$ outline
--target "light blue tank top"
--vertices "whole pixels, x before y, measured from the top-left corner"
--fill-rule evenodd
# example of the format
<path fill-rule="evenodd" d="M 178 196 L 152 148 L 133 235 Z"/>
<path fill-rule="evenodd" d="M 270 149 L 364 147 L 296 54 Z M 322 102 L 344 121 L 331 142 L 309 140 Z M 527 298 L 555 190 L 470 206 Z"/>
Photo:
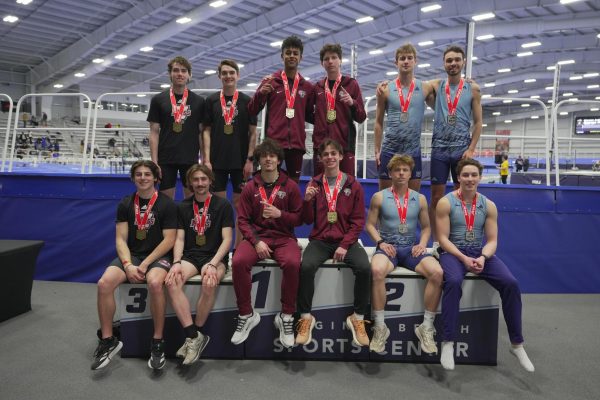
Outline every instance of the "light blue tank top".
<path fill-rule="evenodd" d="M 447 123 L 448 112 L 447 100 L 445 90 L 447 84 L 447 80 L 441 80 L 436 96 L 433 128 L 432 145 L 433 148 L 462 148 L 466 149 L 469 145 L 471 140 L 470 130 L 472 118 L 472 97 L 471 84 L 465 81 L 461 96 L 457 105 L 456 114 L 457 119 L 455 125 L 451 125 Z M 459 84 L 450 86 L 451 99 L 454 100 Z"/>
<path fill-rule="evenodd" d="M 386 123 L 382 145 L 382 151 L 394 153 L 415 154 L 420 154 L 421 127 L 425 108 L 424 97 L 422 89 L 422 81 L 415 78 L 415 88 L 412 95 L 408 111 L 408 122 L 402 122 L 400 121 L 401 109 L 395 80 L 390 82 L 388 86 L 390 90 L 386 107 L 387 116 Z M 406 100 L 409 91 L 409 87 L 402 87 L 403 98 Z"/>
<path fill-rule="evenodd" d="M 487 215 L 487 198 L 479 192 L 477 195 L 477 203 L 473 231 L 476 235 L 473 241 L 466 241 L 466 225 L 464 213 L 460 199 L 455 195 L 454 191 L 446 195 L 450 205 L 450 229 L 449 240 L 459 248 L 481 248 L 483 244 L 484 230 L 484 226 Z M 471 207 L 471 203 L 466 203 L 467 210 L 470 214 Z"/>
<path fill-rule="evenodd" d="M 394 244 L 396 246 L 413 246 L 416 242 L 416 234 L 420 208 L 419 199 L 419 193 L 409 189 L 408 209 L 407 210 L 406 221 L 408 232 L 403 234 L 399 234 L 400 217 L 399 219 L 398 210 L 391 188 L 382 190 L 382 202 L 379 214 L 379 220 L 380 234 L 386 243 Z M 403 204 L 404 199 L 402 196 L 399 201 Z"/>

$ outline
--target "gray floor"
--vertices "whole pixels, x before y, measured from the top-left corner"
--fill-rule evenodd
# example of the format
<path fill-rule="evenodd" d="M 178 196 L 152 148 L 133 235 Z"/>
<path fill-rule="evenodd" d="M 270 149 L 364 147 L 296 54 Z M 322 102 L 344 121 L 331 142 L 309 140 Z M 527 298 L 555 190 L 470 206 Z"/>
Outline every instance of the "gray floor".
<path fill-rule="evenodd" d="M 600 336 L 597 331 L 600 314 L 600 295 L 524 295 L 524 326 L 528 352 L 537 369 L 533 375 L 522 371 L 514 357 L 508 353 L 508 343 L 504 322 L 500 323 L 498 367 L 458 366 L 455 371 L 447 372 L 438 365 L 380 363 L 233 361 L 203 360 L 189 370 L 180 369 L 175 360 L 169 360 L 164 370 L 154 374 L 146 365 L 146 360 L 116 358 L 105 371 L 90 372 L 91 355 L 96 345 L 95 334 L 97 319 L 95 308 L 95 285 L 35 281 L 32 299 L 33 311 L 0 323 L 0 399 L 146 399 L 283 399 L 388 399 L 392 398 L 429 399 L 598 399 L 600 395 L 600 376 L 598 364 L 600 357 Z"/>

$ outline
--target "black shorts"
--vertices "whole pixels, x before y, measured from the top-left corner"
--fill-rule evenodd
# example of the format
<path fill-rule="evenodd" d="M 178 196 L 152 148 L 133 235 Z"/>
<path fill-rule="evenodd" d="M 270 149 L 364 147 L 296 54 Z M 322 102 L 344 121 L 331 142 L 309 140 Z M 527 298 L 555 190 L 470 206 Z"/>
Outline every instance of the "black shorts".
<path fill-rule="evenodd" d="M 162 177 L 160 181 L 159 190 L 164 190 L 173 188 L 176 186 L 177 176 L 178 171 L 181 180 L 184 187 L 188 187 L 185 181 L 187 170 L 194 164 L 160 164 L 161 171 Z"/>
<path fill-rule="evenodd" d="M 185 255 L 182 256 L 182 260 L 191 263 L 198 271 L 199 274 L 203 266 L 208 263 L 212 260 L 213 256 L 209 255 L 205 256 L 194 256 L 189 254 Z M 229 255 L 227 254 L 222 260 L 222 262 L 225 266 L 226 270 L 228 269 L 228 261 Z"/>
<path fill-rule="evenodd" d="M 160 257 L 151 264 L 148 268 L 147 273 L 153 268 L 162 268 L 168 272 L 171 267 L 171 261 L 170 257 Z M 119 268 L 124 271 L 125 271 L 124 267 L 119 257 L 118 257 L 111 261 L 110 266 L 115 266 Z M 130 261 L 133 265 L 138 266 L 146 258 L 139 258 L 132 255 Z"/>
<path fill-rule="evenodd" d="M 243 174 L 243 170 L 239 169 L 224 170 L 216 169 L 213 172 L 215 176 L 215 179 L 213 183 L 213 190 L 216 192 L 223 192 L 227 190 L 227 184 L 229 179 L 231 179 L 232 187 L 234 193 L 241 193 L 244 183 Z"/>

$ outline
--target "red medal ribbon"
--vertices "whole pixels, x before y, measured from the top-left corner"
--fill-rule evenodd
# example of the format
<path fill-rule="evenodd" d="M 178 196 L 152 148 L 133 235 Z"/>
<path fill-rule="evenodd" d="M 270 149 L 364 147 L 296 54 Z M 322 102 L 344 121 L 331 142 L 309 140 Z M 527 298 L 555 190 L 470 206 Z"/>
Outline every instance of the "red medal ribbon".
<path fill-rule="evenodd" d="M 403 203 L 401 206 L 398 194 L 392 188 L 391 190 L 394 196 L 395 202 L 398 210 L 398 214 L 400 219 L 401 224 L 405 224 L 406 222 L 406 218 L 408 206 L 409 193 L 409 189 L 407 189 L 405 194 L 404 197 Z"/>
<path fill-rule="evenodd" d="M 150 212 L 158 197 L 158 192 L 155 191 L 153 195 L 149 201 L 146 211 L 142 219 L 141 212 L 139 202 L 139 197 L 138 193 L 135 194 L 134 203 L 135 218 L 138 230 L 144 230 L 150 214 Z"/>
<path fill-rule="evenodd" d="M 260 195 L 262 200 L 267 202 L 270 205 L 272 205 L 277 194 L 281 186 L 282 185 L 276 185 L 273 189 L 269 198 L 267 199 L 266 191 L 265 190 L 263 186 L 259 187 L 259 189 Z"/>
<path fill-rule="evenodd" d="M 401 111 L 404 113 L 408 112 L 409 107 L 412 95 L 414 91 L 415 85 L 415 80 L 413 79 L 410 84 L 409 91 L 405 102 L 404 100 L 401 83 L 399 78 L 396 78 L 395 82 L 398 93 L 399 100 L 401 108 Z"/>
<path fill-rule="evenodd" d="M 199 211 L 197 203 L 195 200 L 193 201 L 194 219 L 196 222 L 196 230 L 198 235 L 203 235 L 205 231 L 206 222 L 208 211 L 212 196 L 209 194 L 207 198 L 204 203 L 202 216 L 199 219 Z"/>
<path fill-rule="evenodd" d="M 447 103 L 448 111 L 448 115 L 455 115 L 456 111 L 459 100 L 461 96 L 464 84 L 464 79 L 461 78 L 458 87 L 454 100 L 451 99 L 450 86 L 448 82 L 446 82 L 445 91 Z"/>
<path fill-rule="evenodd" d="M 290 93 L 288 80 L 285 71 L 281 71 L 281 75 L 283 82 L 286 99 L 287 108 L 293 109 L 294 107 L 295 99 L 299 83 L 299 74 L 297 71 L 295 76 L 294 81 L 292 92 Z"/>
<path fill-rule="evenodd" d="M 341 81 L 342 76 L 340 73 L 336 79 L 332 90 L 330 91 L 327 76 L 324 80 L 324 89 L 326 94 L 327 108 L 328 111 L 336 109 L 335 108 L 335 106 L 337 89 Z"/>
<path fill-rule="evenodd" d="M 229 108 L 227 108 L 224 94 L 222 89 L 220 95 L 220 100 L 222 111 L 222 115 L 224 119 L 226 125 L 231 125 L 235 113 L 235 109 L 239 94 L 237 89 L 233 96 L 232 102 Z"/>
<path fill-rule="evenodd" d="M 468 232 L 473 231 L 475 219 L 476 206 L 477 200 L 477 194 L 476 192 L 472 202 L 470 214 L 468 211 L 465 203 L 462 197 L 460 189 L 457 193 L 457 197 L 460 199 L 465 218 L 466 228 Z"/>
<path fill-rule="evenodd" d="M 188 95 L 188 91 L 187 87 L 185 88 L 181 102 L 178 106 L 177 102 L 171 86 L 170 93 L 170 99 L 172 107 L 172 112 L 174 119 L 176 123 L 180 123 L 186 106 Z"/>
<path fill-rule="evenodd" d="M 328 209 L 332 212 L 336 211 L 336 205 L 340 187 L 341 180 L 343 175 L 341 171 L 340 171 L 337 176 L 334 188 L 333 194 L 331 194 L 329 185 L 325 177 L 324 188 L 328 205 Z"/>

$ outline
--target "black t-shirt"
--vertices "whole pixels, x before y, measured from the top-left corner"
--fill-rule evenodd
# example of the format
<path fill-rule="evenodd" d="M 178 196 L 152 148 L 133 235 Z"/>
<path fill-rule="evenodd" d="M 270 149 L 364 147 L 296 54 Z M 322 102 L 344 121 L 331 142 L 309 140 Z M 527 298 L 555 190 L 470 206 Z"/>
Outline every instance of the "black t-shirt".
<path fill-rule="evenodd" d="M 213 256 L 217 251 L 222 242 L 222 236 L 221 232 L 224 227 L 234 227 L 233 210 L 230 202 L 213 194 L 212 196 L 207 216 L 204 235 L 206 236 L 206 243 L 202 246 L 196 245 L 196 239 L 197 233 L 194 218 L 193 202 L 197 203 L 200 215 L 200 218 L 204 213 L 204 203 L 198 203 L 192 196 L 182 201 L 178 206 L 178 229 L 185 229 L 185 234 L 184 255 L 194 257 Z"/>
<path fill-rule="evenodd" d="M 233 134 L 224 134 L 224 127 L 225 124 L 220 101 L 220 90 L 206 98 L 205 116 L 203 121 L 205 126 L 210 125 L 211 129 L 210 160 L 214 169 L 228 170 L 235 169 L 242 169 L 246 161 L 248 155 L 249 139 L 249 125 L 257 126 L 257 116 L 249 116 L 247 105 L 251 98 L 246 94 L 239 92 L 236 108 L 232 122 L 233 128 Z M 233 96 L 225 96 L 226 104 L 230 107 Z"/>
<path fill-rule="evenodd" d="M 134 193 L 122 199 L 118 206 L 116 222 L 128 222 L 128 234 L 127 245 L 132 255 L 141 258 L 147 257 L 160 243 L 163 239 L 162 229 L 177 229 L 177 207 L 173 201 L 166 195 L 159 193 L 158 197 L 150 212 L 146 225 L 147 234 L 145 240 L 140 240 L 136 239 L 136 234 L 137 226 L 135 220 Z M 150 199 L 145 199 L 139 198 L 142 220 L 144 216 Z"/>
<path fill-rule="evenodd" d="M 178 133 L 173 132 L 173 126 L 174 120 L 170 98 L 170 90 L 168 89 L 152 98 L 147 118 L 148 122 L 160 123 L 160 131 L 158 147 L 158 164 L 194 164 L 198 162 L 198 157 L 200 149 L 199 139 L 202 133 L 200 125 L 202 121 L 204 113 L 205 102 L 204 98 L 188 90 L 188 97 L 182 119 L 183 127 L 182 132 Z M 178 104 L 181 103 L 182 95 L 175 95 Z"/>

